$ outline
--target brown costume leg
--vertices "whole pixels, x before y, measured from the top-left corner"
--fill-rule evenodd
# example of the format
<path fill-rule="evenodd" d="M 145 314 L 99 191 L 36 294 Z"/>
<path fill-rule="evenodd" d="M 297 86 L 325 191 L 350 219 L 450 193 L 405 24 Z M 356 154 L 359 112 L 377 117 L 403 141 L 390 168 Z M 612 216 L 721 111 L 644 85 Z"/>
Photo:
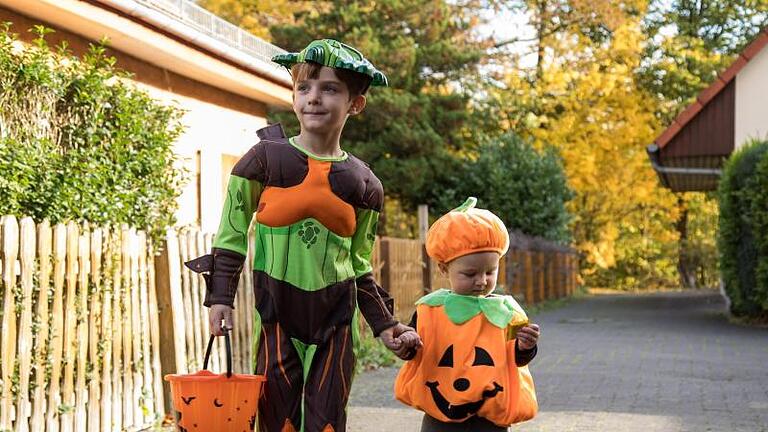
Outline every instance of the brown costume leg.
<path fill-rule="evenodd" d="M 329 340 L 323 345 L 317 347 L 305 388 L 305 432 L 342 432 L 346 430 L 346 405 L 348 400 L 355 363 L 352 341 L 352 331 L 349 325 L 338 328 Z"/>
<path fill-rule="evenodd" d="M 293 344 L 290 339 L 278 325 L 273 323 L 263 324 L 257 360 L 256 373 L 266 375 L 266 380 L 259 404 L 259 432 L 293 432 L 300 429 L 303 381 L 302 364 Z"/>

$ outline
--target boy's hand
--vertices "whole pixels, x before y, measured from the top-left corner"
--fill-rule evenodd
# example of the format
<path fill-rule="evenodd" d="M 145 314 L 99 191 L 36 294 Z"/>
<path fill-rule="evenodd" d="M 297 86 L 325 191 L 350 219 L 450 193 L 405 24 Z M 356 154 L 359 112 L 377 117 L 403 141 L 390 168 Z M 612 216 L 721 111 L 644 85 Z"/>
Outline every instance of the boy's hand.
<path fill-rule="evenodd" d="M 233 308 L 227 305 L 219 304 L 212 304 L 209 310 L 209 320 L 210 334 L 217 336 L 223 336 L 225 331 L 222 327 L 222 320 L 224 320 L 224 328 L 230 331 L 233 327 Z"/>
<path fill-rule="evenodd" d="M 530 324 L 523 327 L 518 331 L 516 336 L 517 340 L 518 346 L 521 350 L 529 350 L 536 346 L 538 339 L 540 335 L 540 330 L 539 325 L 535 324 Z"/>
<path fill-rule="evenodd" d="M 420 348 L 422 345 L 421 339 L 412 327 L 407 326 L 401 323 L 399 323 L 394 326 L 382 331 L 380 337 L 384 345 L 389 349 L 397 356 L 403 360 L 407 357 L 410 350 Z"/>

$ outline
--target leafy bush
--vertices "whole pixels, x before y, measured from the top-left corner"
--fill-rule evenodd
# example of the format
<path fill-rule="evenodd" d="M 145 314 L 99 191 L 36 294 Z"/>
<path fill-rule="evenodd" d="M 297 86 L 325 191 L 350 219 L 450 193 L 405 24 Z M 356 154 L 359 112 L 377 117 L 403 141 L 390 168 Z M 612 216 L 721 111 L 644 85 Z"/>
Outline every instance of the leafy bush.
<path fill-rule="evenodd" d="M 720 211 L 718 244 L 721 272 L 726 291 L 731 301 L 731 309 L 734 314 L 754 316 L 768 314 L 768 142 L 754 141 L 734 153 L 726 163 L 720 183 L 719 190 Z"/>
<path fill-rule="evenodd" d="M 509 133 L 481 144 L 474 160 L 467 160 L 463 167 L 455 172 L 453 185 L 447 189 L 435 191 L 435 198 L 441 204 L 440 214 L 457 206 L 468 196 L 478 197 L 478 206 L 493 211 L 504 221 L 508 229 L 519 231 L 531 236 L 536 236 L 560 243 L 568 243 L 570 239 L 568 227 L 571 217 L 564 205 L 574 196 L 568 186 L 560 158 L 556 150 L 550 147 L 539 152 L 530 144 L 514 134 Z"/>
<path fill-rule="evenodd" d="M 6 24 L 0 27 L 0 197 L 0 213 L 30 216 L 39 221 L 47 217 L 53 224 L 65 220 L 88 221 L 95 224 L 124 223 L 148 230 L 155 235 L 172 225 L 181 178 L 174 166 L 173 142 L 181 132 L 181 109 L 161 105 L 125 81 L 128 75 L 115 67 L 116 59 L 105 55 L 104 45 L 93 46 L 81 59 L 68 54 L 65 45 L 54 50 L 45 42 L 45 34 L 51 31 L 42 27 L 34 27 L 38 36 L 32 45 L 22 45 Z"/>

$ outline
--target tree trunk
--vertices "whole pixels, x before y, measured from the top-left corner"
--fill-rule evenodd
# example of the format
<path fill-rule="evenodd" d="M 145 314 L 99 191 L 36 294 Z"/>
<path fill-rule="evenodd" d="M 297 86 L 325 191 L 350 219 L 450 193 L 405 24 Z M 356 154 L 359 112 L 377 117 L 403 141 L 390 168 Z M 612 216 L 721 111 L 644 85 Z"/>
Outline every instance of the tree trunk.
<path fill-rule="evenodd" d="M 680 211 L 680 215 L 676 223 L 676 228 L 679 234 L 678 253 L 678 269 L 681 286 L 687 289 L 693 289 L 697 288 L 697 279 L 695 269 L 691 269 L 691 263 L 689 257 L 687 228 L 688 218 L 688 210 L 682 194 L 679 194 L 677 204 Z"/>

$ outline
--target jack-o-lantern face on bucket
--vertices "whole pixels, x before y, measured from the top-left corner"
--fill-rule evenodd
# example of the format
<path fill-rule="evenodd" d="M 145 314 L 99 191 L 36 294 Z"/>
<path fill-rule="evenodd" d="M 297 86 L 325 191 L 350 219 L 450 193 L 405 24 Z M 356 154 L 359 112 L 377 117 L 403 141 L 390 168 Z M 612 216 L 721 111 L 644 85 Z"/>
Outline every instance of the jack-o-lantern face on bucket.
<path fill-rule="evenodd" d="M 461 420 L 477 413 L 487 399 L 494 397 L 499 393 L 503 391 L 503 387 L 495 381 L 492 382 L 493 388 L 489 389 L 483 389 L 478 400 L 456 404 L 447 399 L 439 389 L 440 381 L 427 381 L 426 385 L 430 390 L 433 401 L 439 410 L 448 418 L 454 420 Z M 495 367 L 493 359 L 486 349 L 474 346 L 474 359 L 470 368 L 481 367 Z M 445 351 L 437 365 L 439 372 L 443 368 L 454 369 L 454 348 L 451 344 Z M 471 380 L 465 376 L 453 378 L 452 387 L 456 392 L 463 393 L 471 390 L 473 384 Z M 452 377 L 456 375 L 446 372 L 445 377 Z M 487 370 L 479 373 L 487 376 Z M 477 375 L 470 372 L 467 376 Z"/>

